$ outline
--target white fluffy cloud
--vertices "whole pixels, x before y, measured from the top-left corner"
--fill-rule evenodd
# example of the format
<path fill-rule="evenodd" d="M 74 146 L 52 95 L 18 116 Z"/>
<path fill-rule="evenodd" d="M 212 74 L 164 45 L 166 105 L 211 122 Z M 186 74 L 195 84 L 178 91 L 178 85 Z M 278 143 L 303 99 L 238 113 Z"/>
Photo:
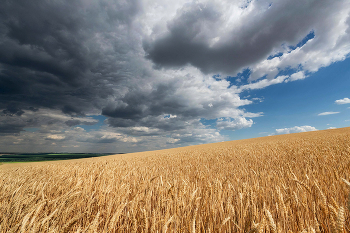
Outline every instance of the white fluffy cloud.
<path fill-rule="evenodd" d="M 250 90 L 258 89 L 262 89 L 269 86 L 281 83 L 286 81 L 287 79 L 288 81 L 288 76 L 279 76 L 275 78 L 270 80 L 266 79 L 261 80 L 257 82 L 244 85 L 239 88 L 240 91 L 251 89 Z"/>
<path fill-rule="evenodd" d="M 318 130 L 314 127 L 310 126 L 296 126 L 294 127 L 288 128 L 276 129 L 276 134 L 285 134 L 296 133 L 303 132 L 314 131 Z"/>
<path fill-rule="evenodd" d="M 296 73 L 293 73 L 288 79 L 288 81 L 292 81 L 301 80 L 306 78 L 304 71 L 300 71 Z"/>
<path fill-rule="evenodd" d="M 216 127 L 220 130 L 237 130 L 239 129 L 251 127 L 253 124 L 253 120 L 249 119 L 248 121 L 247 119 L 242 117 L 242 118 L 235 119 L 227 118 L 222 118 L 218 119 L 216 123 Z"/>
<path fill-rule="evenodd" d="M 350 103 L 350 99 L 348 98 L 345 98 L 337 100 L 334 102 L 337 104 L 349 104 Z"/>
<path fill-rule="evenodd" d="M 53 134 L 52 135 L 48 135 L 46 138 L 46 139 L 53 140 L 61 140 L 65 139 L 65 136 L 61 135 Z"/>

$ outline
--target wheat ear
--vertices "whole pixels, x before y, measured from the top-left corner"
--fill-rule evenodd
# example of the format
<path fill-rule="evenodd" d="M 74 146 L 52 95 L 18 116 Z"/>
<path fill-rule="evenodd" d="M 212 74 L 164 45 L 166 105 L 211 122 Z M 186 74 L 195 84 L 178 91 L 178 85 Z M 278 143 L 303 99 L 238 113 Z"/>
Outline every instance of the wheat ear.
<path fill-rule="evenodd" d="M 341 233 L 343 231 L 344 221 L 345 223 L 344 211 L 343 207 L 340 207 L 338 212 L 337 219 L 336 227 L 337 233 Z"/>
<path fill-rule="evenodd" d="M 268 219 L 269 226 L 272 233 L 277 233 L 277 230 L 276 225 L 272 216 L 270 212 L 268 211 L 270 210 L 265 209 L 265 213 Z"/>

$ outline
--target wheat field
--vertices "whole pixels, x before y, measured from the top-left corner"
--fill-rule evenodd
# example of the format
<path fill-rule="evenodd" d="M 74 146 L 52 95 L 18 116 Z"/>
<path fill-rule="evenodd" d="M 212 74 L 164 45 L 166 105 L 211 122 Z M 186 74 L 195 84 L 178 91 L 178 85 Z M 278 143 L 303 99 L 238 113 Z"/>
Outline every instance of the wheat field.
<path fill-rule="evenodd" d="M 5 164 L 0 166 L 0 232 L 243 232 L 328 232 L 337 233 L 350 232 L 350 128 L 338 129 L 260 138 L 203 145 L 173 149 L 78 160 L 19 164 Z"/>

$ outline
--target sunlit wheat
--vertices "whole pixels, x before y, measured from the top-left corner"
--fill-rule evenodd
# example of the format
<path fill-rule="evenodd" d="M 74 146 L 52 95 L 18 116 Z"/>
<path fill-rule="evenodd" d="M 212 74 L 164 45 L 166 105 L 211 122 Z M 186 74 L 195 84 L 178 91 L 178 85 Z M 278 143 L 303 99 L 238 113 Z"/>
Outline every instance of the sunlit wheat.
<path fill-rule="evenodd" d="M 350 232 L 350 128 L 271 137 L 196 146 L 191 147 L 80 160 L 8 165 L 4 164 L 0 166 L 0 232 L 213 232 L 259 232 L 294 232 L 341 233 Z"/>

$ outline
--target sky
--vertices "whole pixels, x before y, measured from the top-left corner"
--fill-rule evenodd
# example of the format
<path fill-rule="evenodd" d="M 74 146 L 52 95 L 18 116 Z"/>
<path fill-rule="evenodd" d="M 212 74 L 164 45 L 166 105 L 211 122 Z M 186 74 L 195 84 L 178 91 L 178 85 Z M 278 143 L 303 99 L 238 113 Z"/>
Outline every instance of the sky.
<path fill-rule="evenodd" d="M 350 0 L 312 0 L 299 1 L 289 0 L 214 0 L 208 1 L 162 0 L 7 0 L 0 5 L 0 152 L 97 152 L 122 153 L 161 149 L 233 140 L 344 127 L 350 127 Z"/>

